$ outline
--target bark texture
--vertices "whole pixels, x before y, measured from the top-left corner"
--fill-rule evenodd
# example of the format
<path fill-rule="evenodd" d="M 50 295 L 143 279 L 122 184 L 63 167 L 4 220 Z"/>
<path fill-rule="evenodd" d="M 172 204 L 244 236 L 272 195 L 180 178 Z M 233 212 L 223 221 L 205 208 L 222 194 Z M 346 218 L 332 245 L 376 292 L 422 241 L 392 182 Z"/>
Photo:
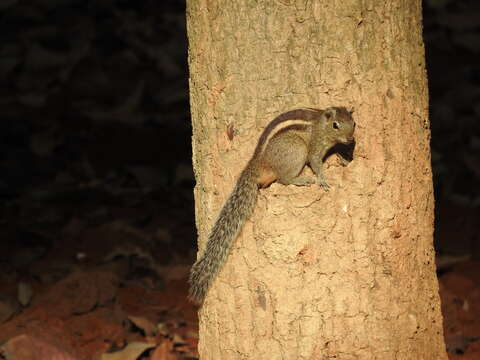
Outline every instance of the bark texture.
<path fill-rule="evenodd" d="M 296 107 L 354 106 L 357 126 L 354 161 L 342 168 L 334 156 L 327 159 L 326 178 L 333 187 L 327 194 L 317 186 L 299 187 L 275 184 L 261 192 L 254 214 L 235 243 L 225 266 L 214 283 L 200 312 L 200 332 L 199 351 L 202 359 L 284 359 L 397 360 L 446 359 L 433 250 L 433 196 L 430 161 L 428 100 L 421 21 L 421 1 L 383 0 L 312 1 L 190 0 L 187 7 L 191 106 L 193 126 L 193 159 L 197 182 L 195 191 L 199 249 L 203 251 L 209 230 L 242 169 L 252 154 L 261 130 L 278 114 Z"/>

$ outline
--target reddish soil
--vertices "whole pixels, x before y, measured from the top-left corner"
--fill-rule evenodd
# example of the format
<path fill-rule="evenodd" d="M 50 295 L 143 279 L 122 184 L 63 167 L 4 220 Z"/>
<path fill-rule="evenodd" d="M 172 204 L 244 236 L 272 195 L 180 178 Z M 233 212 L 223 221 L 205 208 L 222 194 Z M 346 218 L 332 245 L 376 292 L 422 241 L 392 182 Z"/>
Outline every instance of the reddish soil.
<path fill-rule="evenodd" d="M 480 360 L 480 262 L 470 261 L 456 265 L 449 273 L 439 276 L 440 292 L 442 303 L 442 311 L 444 318 L 444 332 L 447 349 L 451 360 Z"/>
<path fill-rule="evenodd" d="M 57 241 L 41 243 L 50 237 L 49 232 L 41 229 L 24 234 L 36 243 L 28 247 L 16 246 L 9 242 L 3 242 L 0 251 L 5 261 L 0 262 L 0 345 L 0 358 L 21 360 L 34 359 L 76 359 L 80 360 L 109 359 L 105 354 L 116 353 L 115 359 L 193 359 L 197 357 L 196 347 L 198 338 L 196 307 L 186 300 L 187 287 L 186 278 L 189 267 L 180 260 L 180 256 L 166 246 L 164 251 L 177 258 L 176 264 L 163 265 L 149 254 L 156 249 L 144 230 L 138 230 L 120 221 L 89 228 L 75 219 L 62 229 L 63 237 Z M 39 248 L 47 252 L 35 260 Z M 160 237 L 170 236 L 166 230 Z"/>

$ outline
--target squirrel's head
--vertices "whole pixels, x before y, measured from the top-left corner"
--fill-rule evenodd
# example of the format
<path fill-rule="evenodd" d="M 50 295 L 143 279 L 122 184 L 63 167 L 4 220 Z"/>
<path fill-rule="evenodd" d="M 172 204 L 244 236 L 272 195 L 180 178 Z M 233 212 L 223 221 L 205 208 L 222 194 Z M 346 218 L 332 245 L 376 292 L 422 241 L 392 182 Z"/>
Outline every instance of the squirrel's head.
<path fill-rule="evenodd" d="M 331 107 L 326 109 L 325 109 L 322 115 L 324 122 L 323 126 L 326 132 L 333 141 L 340 143 L 349 143 L 353 141 L 353 136 L 355 128 L 355 123 L 352 116 L 353 110 L 348 110 L 344 107 Z"/>

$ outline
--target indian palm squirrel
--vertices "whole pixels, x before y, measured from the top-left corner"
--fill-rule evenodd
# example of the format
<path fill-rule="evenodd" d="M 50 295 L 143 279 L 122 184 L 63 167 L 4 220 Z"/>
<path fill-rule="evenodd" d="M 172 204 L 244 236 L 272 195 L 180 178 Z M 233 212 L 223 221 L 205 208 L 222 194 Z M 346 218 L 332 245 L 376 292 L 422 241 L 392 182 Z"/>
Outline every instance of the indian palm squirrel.
<path fill-rule="evenodd" d="M 300 174 L 307 162 L 316 175 L 317 183 L 328 192 L 329 186 L 324 177 L 322 168 L 324 158 L 329 150 L 339 143 L 345 144 L 353 142 L 353 135 L 355 127 L 351 112 L 343 107 L 331 107 L 324 110 L 307 108 L 293 110 L 283 113 L 270 122 L 261 135 L 253 155 L 242 172 L 232 192 L 223 207 L 209 235 L 205 251 L 192 267 L 189 279 L 190 288 L 189 296 L 192 301 L 202 304 L 207 292 L 227 258 L 233 243 L 248 218 L 252 215 L 257 199 L 258 189 L 267 187 L 276 180 L 285 185 L 293 184 L 299 186 L 315 183 L 315 179 Z"/>

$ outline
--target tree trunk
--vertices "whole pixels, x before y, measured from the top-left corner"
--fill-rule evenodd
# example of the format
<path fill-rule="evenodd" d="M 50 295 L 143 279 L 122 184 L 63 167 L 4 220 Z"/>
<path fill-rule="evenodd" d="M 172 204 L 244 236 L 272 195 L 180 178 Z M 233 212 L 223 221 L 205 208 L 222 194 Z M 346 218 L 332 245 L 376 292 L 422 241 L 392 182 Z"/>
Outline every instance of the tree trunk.
<path fill-rule="evenodd" d="M 199 313 L 200 325 L 199 353 L 204 360 L 253 359 L 382 359 L 446 359 L 433 250 L 433 196 L 430 159 L 427 87 L 422 37 L 421 1 L 331 1 L 327 0 L 305 1 L 189 0 L 187 12 L 191 105 L 193 128 L 193 160 L 197 183 L 195 190 L 199 251 L 203 251 L 209 231 L 238 176 L 252 154 L 262 129 L 278 114 L 299 107 L 354 106 L 356 148 L 353 161 L 343 168 L 335 156 L 327 158 L 325 175 L 332 188 L 327 193 L 316 185 L 300 187 L 275 184 L 260 192 L 256 209 L 235 243 L 225 265 L 216 278 Z"/>

